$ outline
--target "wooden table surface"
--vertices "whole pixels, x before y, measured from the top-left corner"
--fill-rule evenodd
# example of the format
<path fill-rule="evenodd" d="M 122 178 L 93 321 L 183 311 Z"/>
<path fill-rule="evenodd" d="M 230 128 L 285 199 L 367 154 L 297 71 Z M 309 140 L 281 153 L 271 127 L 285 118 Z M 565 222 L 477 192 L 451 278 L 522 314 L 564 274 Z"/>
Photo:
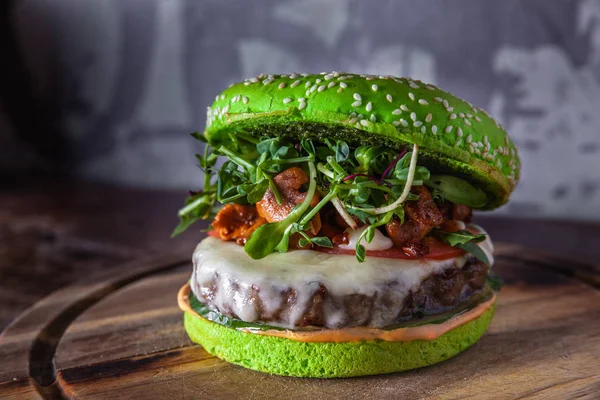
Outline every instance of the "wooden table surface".
<path fill-rule="evenodd" d="M 43 305 L 13 323 L 12 327 L 32 326 L 50 318 L 53 311 L 61 308 L 57 305 L 73 307 L 72 298 L 85 299 L 79 306 L 86 307 L 106 288 L 106 281 L 114 288 L 137 282 L 142 286 L 157 283 L 144 275 L 151 271 L 155 273 L 162 268 L 171 271 L 162 290 L 172 290 L 186 273 L 188 256 L 202 234 L 195 229 L 175 240 L 168 236 L 176 221 L 175 213 L 185 194 L 164 191 L 136 190 L 97 184 L 71 181 L 55 181 L 1 189 L 0 196 L 0 330 L 34 303 Z M 596 223 L 533 220 L 484 216 L 478 216 L 477 221 L 487 229 L 494 241 L 521 246 L 512 248 L 505 246 L 508 257 L 518 252 L 520 262 L 534 260 L 525 253 L 535 254 L 535 261 L 564 274 L 573 275 L 597 288 L 600 284 L 600 265 L 597 260 L 600 253 L 600 224 Z M 0 366 L 0 395 L 21 397 L 25 392 L 38 399 L 37 382 L 16 377 L 28 376 L 35 367 L 26 356 L 29 349 L 13 347 L 5 359 L 12 357 L 11 370 Z M 560 263 L 546 261 L 537 251 L 556 254 L 570 262 L 563 268 Z M 88 354 L 70 351 L 61 355 L 69 360 L 65 365 L 73 362 L 73 353 L 82 358 Z M 51 397 L 61 395 L 46 388 L 43 395 Z M 75 282 L 74 289 L 54 292 Z M 40 368 L 38 380 L 56 378 L 44 376 Z M 184 337 L 169 337 L 170 341 L 185 341 Z M 14 377 L 13 382 L 2 382 L 3 377 Z M 52 292 L 56 293 L 43 301 L 38 301 Z M 53 326 L 42 331 L 52 333 Z M 93 286 L 100 281 L 104 286 Z M 53 302 L 50 307 L 44 301 Z M 594 367 L 600 369 L 599 362 Z"/>

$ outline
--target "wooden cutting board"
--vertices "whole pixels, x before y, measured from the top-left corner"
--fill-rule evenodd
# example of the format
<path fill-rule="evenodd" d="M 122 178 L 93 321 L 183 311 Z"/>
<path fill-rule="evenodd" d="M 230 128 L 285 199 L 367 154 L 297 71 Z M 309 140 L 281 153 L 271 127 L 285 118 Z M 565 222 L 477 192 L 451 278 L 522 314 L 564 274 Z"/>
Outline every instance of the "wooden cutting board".
<path fill-rule="evenodd" d="M 600 270 L 597 266 L 576 264 L 531 252 L 516 246 L 498 246 L 495 270 L 506 282 L 500 294 L 496 315 L 487 334 L 469 350 L 441 364 L 413 371 L 382 376 L 331 380 L 278 377 L 248 370 L 221 361 L 190 342 L 183 329 L 181 312 L 176 306 L 176 293 L 189 277 L 192 267 L 180 254 L 126 266 L 122 276 L 93 284 L 76 285 L 60 291 L 40 302 L 9 327 L 0 337 L 0 397 L 10 398 L 195 399 L 245 398 L 262 400 L 283 398 L 358 399 L 369 398 L 440 399 L 473 398 L 511 399 L 516 398 L 562 399 L 567 398 L 600 398 Z"/>

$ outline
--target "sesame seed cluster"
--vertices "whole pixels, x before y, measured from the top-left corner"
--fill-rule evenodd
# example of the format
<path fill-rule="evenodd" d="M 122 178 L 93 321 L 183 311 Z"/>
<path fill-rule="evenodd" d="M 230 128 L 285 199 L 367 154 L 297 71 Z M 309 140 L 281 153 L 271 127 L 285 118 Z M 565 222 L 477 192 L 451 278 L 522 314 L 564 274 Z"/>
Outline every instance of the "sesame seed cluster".
<path fill-rule="evenodd" d="M 385 136 L 404 135 L 427 137 L 448 146 L 453 154 L 467 152 L 468 156 L 480 160 L 506 177 L 514 187 L 519 178 L 520 162 L 516 148 L 502 127 L 483 110 L 432 85 L 408 78 L 390 76 L 360 75 L 334 71 L 317 74 L 302 74 L 260 75 L 231 86 L 216 97 L 212 106 L 208 107 L 206 127 L 207 133 L 225 128 L 243 116 L 250 118 L 275 115 L 289 115 L 290 119 L 346 125 L 364 131 Z"/>

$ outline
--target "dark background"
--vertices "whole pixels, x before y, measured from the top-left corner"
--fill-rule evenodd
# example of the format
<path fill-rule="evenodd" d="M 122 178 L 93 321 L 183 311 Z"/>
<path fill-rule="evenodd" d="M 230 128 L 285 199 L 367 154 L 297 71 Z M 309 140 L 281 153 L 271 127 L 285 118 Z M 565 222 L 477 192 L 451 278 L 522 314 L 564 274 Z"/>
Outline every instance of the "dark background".
<path fill-rule="evenodd" d="M 488 110 L 503 123 L 520 149 L 523 167 L 521 183 L 509 203 L 499 214 L 600 220 L 600 0 L 417 1 L 297 0 L 274 1 L 188 0 L 14 0 L 1 2 L 5 12 L 2 30 L 3 69 L 0 108 L 0 169 L 5 182 L 21 180 L 23 175 L 64 174 L 136 187 L 197 189 L 203 180 L 193 156 L 200 146 L 187 133 L 203 129 L 206 106 L 230 83 L 259 73 L 341 71 L 410 76 L 434 83 Z"/>

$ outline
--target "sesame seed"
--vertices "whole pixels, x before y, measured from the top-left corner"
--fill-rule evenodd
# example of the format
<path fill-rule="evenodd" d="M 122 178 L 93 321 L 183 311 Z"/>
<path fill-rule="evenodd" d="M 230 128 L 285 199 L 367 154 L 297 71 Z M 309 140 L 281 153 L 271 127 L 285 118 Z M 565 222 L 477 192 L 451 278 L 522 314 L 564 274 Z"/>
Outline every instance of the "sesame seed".
<path fill-rule="evenodd" d="M 355 93 L 354 92 L 353 97 L 354 99 L 358 101 L 361 101 L 362 99 L 363 98 L 359 95 L 361 94 Z"/>
<path fill-rule="evenodd" d="M 430 121 L 431 123 L 432 118 L 432 114 L 430 113 L 426 116 L 425 121 L 429 123 Z"/>
<path fill-rule="evenodd" d="M 467 126 L 471 126 L 471 122 L 467 119 L 464 120 L 466 121 L 464 121 Z"/>
<path fill-rule="evenodd" d="M 323 81 L 320 79 L 316 79 L 315 83 L 316 81 L 316 85 L 317 84 L 321 83 Z"/>
<path fill-rule="evenodd" d="M 434 100 L 441 103 L 442 101 L 443 103 L 443 99 L 439 97 L 435 97 Z"/>
<path fill-rule="evenodd" d="M 349 122 L 349 123 L 353 124 L 357 122 L 358 119 L 355 117 L 354 117 L 350 119 Z"/>
<path fill-rule="evenodd" d="M 317 90 L 320 92 L 324 91 L 326 89 L 326 85 L 322 85 L 320 86 L 319 86 Z"/>
<path fill-rule="evenodd" d="M 259 80 L 255 77 L 251 78 L 248 80 L 253 83 L 257 83 L 258 81 Z"/>
<path fill-rule="evenodd" d="M 427 85 L 425 86 L 427 90 L 434 91 L 435 89 L 433 86 Z"/>
<path fill-rule="evenodd" d="M 283 89 L 286 85 L 286 84 L 285 82 L 281 82 L 278 86 L 279 89 Z"/>
<path fill-rule="evenodd" d="M 469 150 L 471 153 L 475 153 L 476 149 L 472 144 L 469 144 Z"/>
<path fill-rule="evenodd" d="M 230 106 L 228 103 L 223 109 L 223 114 L 225 114 L 229 112 Z"/>
<path fill-rule="evenodd" d="M 249 100 L 247 96 L 246 98 L 245 95 L 242 99 L 242 100 L 244 104 L 248 104 Z"/>
<path fill-rule="evenodd" d="M 369 81 L 370 81 L 374 79 L 374 77 L 370 75 L 365 78 L 365 79 Z"/>
<path fill-rule="evenodd" d="M 481 118 L 479 116 L 475 116 L 475 120 L 478 122 L 482 122 Z"/>
<path fill-rule="evenodd" d="M 305 102 L 306 100 L 306 98 L 299 98 L 298 101 L 301 102 Z"/>
<path fill-rule="evenodd" d="M 305 88 L 309 88 L 311 86 L 311 82 L 309 81 L 308 80 L 305 84 Z"/>
<path fill-rule="evenodd" d="M 472 135 L 470 134 L 466 137 L 466 141 L 467 143 L 471 143 L 472 141 Z"/>
<path fill-rule="evenodd" d="M 429 104 L 426 100 L 422 99 L 419 99 L 418 102 L 423 105 L 427 105 Z"/>
<path fill-rule="evenodd" d="M 219 101 L 219 95 L 216 95 L 215 97 L 215 101 Z"/>
<path fill-rule="evenodd" d="M 391 103 L 393 100 L 392 96 L 390 94 L 386 94 L 386 97 L 387 101 Z"/>
<path fill-rule="evenodd" d="M 361 125 L 365 126 L 365 127 L 369 125 L 369 121 L 368 121 L 364 119 L 360 121 Z"/>
<path fill-rule="evenodd" d="M 292 88 L 293 88 L 299 85 L 300 84 L 300 80 L 297 80 L 293 82 L 290 86 Z"/>
<path fill-rule="evenodd" d="M 353 117 L 356 117 L 357 116 L 356 112 L 352 112 L 350 115 Z"/>
<path fill-rule="evenodd" d="M 357 101 L 354 102 L 350 105 L 353 107 L 358 107 L 362 105 L 362 102 L 357 100 Z"/>
<path fill-rule="evenodd" d="M 448 108 L 449 106 L 449 104 L 447 100 L 443 100 L 443 103 L 444 107 Z"/>
<path fill-rule="evenodd" d="M 307 104 L 306 102 L 300 102 L 299 106 L 298 104 L 298 109 L 301 110 L 305 108 Z"/>
<path fill-rule="evenodd" d="M 410 118 L 414 121 L 416 121 L 416 114 L 417 113 L 413 112 L 410 114 Z"/>
<path fill-rule="evenodd" d="M 370 112 L 372 109 L 372 103 L 370 102 L 368 102 L 366 106 L 366 111 Z"/>
<path fill-rule="evenodd" d="M 436 125 L 433 125 L 431 129 L 431 130 L 433 134 L 437 134 L 438 128 Z"/>
<path fill-rule="evenodd" d="M 340 82 L 339 85 L 341 88 L 347 88 L 347 84 L 344 82 Z"/>
<path fill-rule="evenodd" d="M 399 120 L 403 127 L 408 127 L 409 125 L 407 121 L 403 119 L 401 119 Z"/>
<path fill-rule="evenodd" d="M 473 118 L 473 115 L 469 113 L 466 114 L 467 118 Z"/>
<path fill-rule="evenodd" d="M 330 80 L 334 78 L 334 76 L 331 72 L 331 74 L 328 74 L 324 76 L 325 81 L 326 80 Z"/>
<path fill-rule="evenodd" d="M 327 88 L 331 88 L 335 86 L 336 84 L 336 83 L 332 81 L 333 82 L 329 82 L 329 85 L 328 83 Z"/>
<path fill-rule="evenodd" d="M 421 133 L 424 134 L 426 133 L 426 126 L 424 125 L 422 126 L 421 127 Z"/>
<path fill-rule="evenodd" d="M 462 129 L 459 126 L 457 129 L 457 137 L 462 137 L 463 135 Z"/>
<path fill-rule="evenodd" d="M 410 80 L 409 85 L 412 89 L 418 89 L 420 88 L 417 84 L 412 81 L 411 82 Z"/>
<path fill-rule="evenodd" d="M 371 114 L 370 119 L 370 121 L 375 122 L 376 122 L 376 118 L 374 114 Z"/>
<path fill-rule="evenodd" d="M 486 144 L 488 143 L 488 137 L 486 134 L 483 138 L 483 143 Z"/>
<path fill-rule="evenodd" d="M 273 79 L 272 78 L 268 78 L 262 81 L 263 85 L 267 85 L 271 83 L 272 81 L 273 83 Z"/>
<path fill-rule="evenodd" d="M 415 97 L 413 93 L 411 92 L 410 91 L 408 95 L 410 99 L 414 101 L 415 99 Z"/>
<path fill-rule="evenodd" d="M 317 90 L 317 86 L 316 84 L 312 86 L 309 91 L 311 93 L 315 92 Z"/>
<path fill-rule="evenodd" d="M 358 116 L 356 116 L 360 119 L 363 119 L 364 117 L 364 115 L 362 114 L 358 114 Z"/>
<path fill-rule="evenodd" d="M 462 145 L 462 140 L 460 139 L 458 139 L 455 144 L 456 147 L 460 147 L 461 143 Z"/>
<path fill-rule="evenodd" d="M 293 73 L 289 75 L 289 78 L 294 79 L 296 79 L 299 75 L 297 73 Z"/>
<path fill-rule="evenodd" d="M 373 91 L 377 91 L 378 89 L 378 85 L 374 84 L 371 86 L 371 88 Z"/>
<path fill-rule="evenodd" d="M 407 112 L 409 111 L 409 110 L 406 105 L 405 106 L 404 104 L 400 106 L 400 110 Z"/>
<path fill-rule="evenodd" d="M 449 112 L 452 112 L 454 109 L 454 107 L 448 107 L 445 109 Z"/>
<path fill-rule="evenodd" d="M 244 84 L 246 86 L 250 85 L 252 83 L 249 81 L 245 81 Z"/>
<path fill-rule="evenodd" d="M 399 126 L 400 125 L 400 121 L 394 121 L 391 123 L 395 126 Z"/>
<path fill-rule="evenodd" d="M 286 104 L 290 103 L 292 100 L 292 99 L 288 97 L 288 98 L 283 99 L 283 103 Z"/>
<path fill-rule="evenodd" d="M 457 118 L 455 117 L 457 117 L 455 113 L 453 113 L 450 115 L 450 119 L 453 120 Z"/>
<path fill-rule="evenodd" d="M 302 73 L 301 75 L 302 77 L 306 77 L 310 74 L 304 73 Z"/>
<path fill-rule="evenodd" d="M 465 114 L 461 112 L 457 114 L 459 115 L 458 116 L 461 118 L 465 118 Z"/>

